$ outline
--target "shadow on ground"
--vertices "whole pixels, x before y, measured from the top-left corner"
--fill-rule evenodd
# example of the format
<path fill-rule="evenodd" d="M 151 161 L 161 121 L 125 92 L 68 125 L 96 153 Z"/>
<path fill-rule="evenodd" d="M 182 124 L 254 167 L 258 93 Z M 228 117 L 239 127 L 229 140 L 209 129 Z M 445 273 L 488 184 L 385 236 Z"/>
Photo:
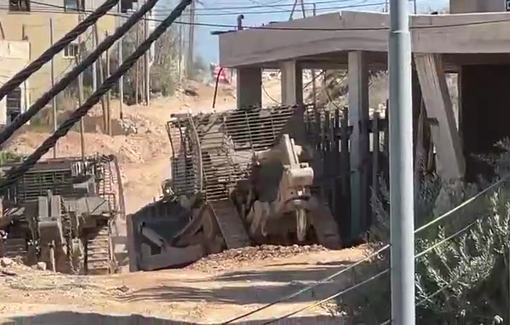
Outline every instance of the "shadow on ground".
<path fill-rule="evenodd" d="M 93 313 L 63 312 L 53 312 L 36 315 L 16 316 L 5 319 L 0 319 L 0 324 L 5 325 L 31 324 L 32 325 L 90 325 L 94 324 L 109 325 L 178 325 L 202 325 L 209 324 L 205 319 L 203 323 L 193 323 L 153 317 L 147 317 L 139 315 L 108 315 Z M 329 316 L 320 316 L 316 317 L 300 317 L 280 321 L 271 324 L 298 324 L 302 325 L 315 324 L 338 324 L 342 321 L 338 318 L 334 318 Z M 249 324 L 250 325 L 261 325 L 271 320 L 246 321 L 237 323 L 233 323 L 233 325 Z"/>
<path fill-rule="evenodd" d="M 266 304 L 288 295 L 292 294 L 308 286 L 317 284 L 321 280 L 346 267 L 350 262 L 337 262 L 343 267 L 320 266 L 303 270 L 273 270 L 269 269 L 258 271 L 242 272 L 244 271 L 226 273 L 210 279 L 215 282 L 219 282 L 217 286 L 212 287 L 208 285 L 207 288 L 201 287 L 200 283 L 163 283 L 155 288 L 142 289 L 132 292 L 121 298 L 125 301 L 142 301 L 146 300 L 172 302 L 199 302 L 204 301 L 214 303 L 226 303 L 239 305 L 252 304 Z M 322 299 L 339 291 L 351 284 L 351 275 L 349 271 L 335 279 L 322 284 L 294 298 L 288 302 L 309 302 Z"/>

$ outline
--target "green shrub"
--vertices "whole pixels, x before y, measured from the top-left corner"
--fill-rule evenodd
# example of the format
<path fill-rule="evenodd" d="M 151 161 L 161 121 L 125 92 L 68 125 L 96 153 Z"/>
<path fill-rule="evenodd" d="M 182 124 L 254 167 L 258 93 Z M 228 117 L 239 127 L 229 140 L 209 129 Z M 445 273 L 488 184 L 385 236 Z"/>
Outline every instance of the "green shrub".
<path fill-rule="evenodd" d="M 416 259 L 416 311 L 418 324 L 491 324 L 495 317 L 503 317 L 508 324 L 509 309 L 510 227 L 510 184 L 504 182 L 498 188 L 481 196 L 443 220 L 416 235 L 415 250 L 418 253 L 449 238 L 453 237 L 423 256 Z M 481 189 L 489 186 L 489 181 L 480 180 L 477 184 L 464 184 L 460 182 L 442 182 L 437 175 L 423 175 L 416 192 L 415 209 L 415 224 L 418 228 L 476 195 Z M 348 313 L 358 322 L 365 324 L 380 324 L 390 318 L 390 286 L 388 274 L 338 299 L 337 304 L 341 310 Z M 376 222 L 370 232 L 373 248 L 389 243 L 389 233 L 388 192 L 385 188 L 373 205 Z M 363 264 L 354 271 L 358 283 L 389 267 L 390 251 L 385 251 L 377 260 Z M 503 144 L 505 151 L 501 156 L 486 158 L 494 165 L 497 176 L 491 183 L 506 176 L 510 171 L 509 142 Z"/>

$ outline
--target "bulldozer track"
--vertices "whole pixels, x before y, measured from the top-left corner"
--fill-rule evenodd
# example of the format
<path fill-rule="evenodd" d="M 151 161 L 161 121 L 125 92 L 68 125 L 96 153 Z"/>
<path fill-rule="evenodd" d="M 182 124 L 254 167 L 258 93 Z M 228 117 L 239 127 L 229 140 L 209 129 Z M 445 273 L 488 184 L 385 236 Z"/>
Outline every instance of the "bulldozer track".
<path fill-rule="evenodd" d="M 237 211 L 233 203 L 228 199 L 210 202 L 210 205 L 213 211 L 228 249 L 232 249 L 250 246 L 251 243 L 243 223 L 239 216 Z"/>
<path fill-rule="evenodd" d="M 92 275 L 103 275 L 112 273 L 112 256 L 110 236 L 109 225 L 100 227 L 88 235 L 87 239 L 86 254 L 86 266 L 87 274 Z"/>
<path fill-rule="evenodd" d="M 7 238 L 4 243 L 4 251 L 3 255 L 8 258 L 15 259 L 20 259 L 24 262 L 26 262 L 28 255 L 26 244 L 26 240 L 23 238 Z"/>

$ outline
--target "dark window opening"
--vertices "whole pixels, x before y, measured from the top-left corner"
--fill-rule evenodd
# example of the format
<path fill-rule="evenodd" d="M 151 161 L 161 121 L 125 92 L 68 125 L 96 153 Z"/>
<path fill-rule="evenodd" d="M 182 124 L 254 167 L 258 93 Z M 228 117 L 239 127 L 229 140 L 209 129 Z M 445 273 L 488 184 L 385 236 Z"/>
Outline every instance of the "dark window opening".
<path fill-rule="evenodd" d="M 18 12 L 29 12 L 30 10 L 30 0 L 9 0 L 9 11 Z"/>
<path fill-rule="evenodd" d="M 78 56 L 79 48 L 79 44 L 75 43 L 71 43 L 65 47 L 64 50 L 63 54 L 64 58 L 71 58 L 73 59 L 77 57 Z"/>
<path fill-rule="evenodd" d="M 21 96 L 22 92 L 20 87 L 19 87 L 13 91 L 6 96 L 6 107 L 7 121 L 7 125 L 11 124 L 17 117 L 17 116 L 21 114 Z"/>
<path fill-rule="evenodd" d="M 85 11 L 85 0 L 64 0 L 64 10 L 67 11 Z"/>

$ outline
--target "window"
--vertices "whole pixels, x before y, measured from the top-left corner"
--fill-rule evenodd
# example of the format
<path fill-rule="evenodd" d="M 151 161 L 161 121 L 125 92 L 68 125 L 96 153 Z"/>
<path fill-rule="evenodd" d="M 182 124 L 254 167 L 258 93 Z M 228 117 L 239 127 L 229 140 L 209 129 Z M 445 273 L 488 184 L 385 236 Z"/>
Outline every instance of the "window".
<path fill-rule="evenodd" d="M 22 92 L 20 86 L 6 96 L 6 107 L 7 121 L 7 125 L 11 124 L 21 112 L 21 96 Z"/>
<path fill-rule="evenodd" d="M 30 10 L 30 0 L 9 0 L 9 11 L 18 12 L 29 12 Z"/>
<path fill-rule="evenodd" d="M 84 11 L 85 9 L 85 0 L 64 0 L 64 10 L 67 11 Z"/>
<path fill-rule="evenodd" d="M 66 58 L 74 59 L 75 58 L 78 56 L 79 48 L 79 44 L 77 43 L 70 43 L 69 45 L 64 48 L 63 57 Z"/>

